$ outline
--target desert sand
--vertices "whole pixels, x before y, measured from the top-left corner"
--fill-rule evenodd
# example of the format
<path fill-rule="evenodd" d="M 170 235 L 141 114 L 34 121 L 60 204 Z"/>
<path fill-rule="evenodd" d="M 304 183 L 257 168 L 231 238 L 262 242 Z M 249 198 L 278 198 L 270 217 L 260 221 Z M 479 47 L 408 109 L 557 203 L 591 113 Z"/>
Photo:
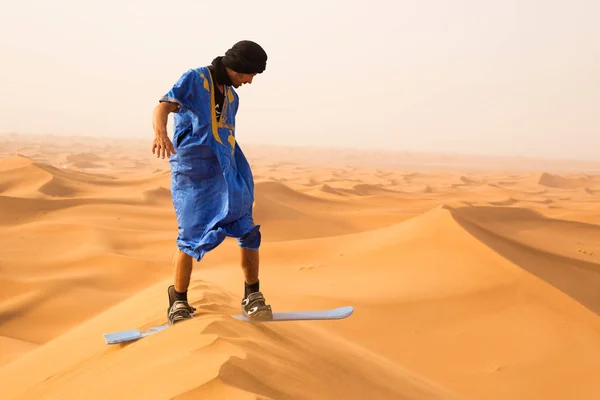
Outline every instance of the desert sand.
<path fill-rule="evenodd" d="M 177 227 L 171 202 L 169 163 L 152 155 L 149 140 L 6 134 L 0 136 L 0 389 L 2 399 L 483 399 L 599 399 L 600 387 L 600 163 L 517 158 L 309 148 L 281 148 L 241 144 L 254 170 L 256 185 L 255 221 L 262 225 L 261 288 L 275 311 L 308 310 L 353 305 L 355 314 L 341 321 L 310 321 L 249 324 L 230 317 L 239 311 L 243 285 L 236 240 L 230 238 L 195 266 L 189 295 L 190 303 L 197 308 L 195 318 L 131 344 L 109 346 L 104 342 L 103 333 L 166 323 L 166 287 L 171 284 Z"/>

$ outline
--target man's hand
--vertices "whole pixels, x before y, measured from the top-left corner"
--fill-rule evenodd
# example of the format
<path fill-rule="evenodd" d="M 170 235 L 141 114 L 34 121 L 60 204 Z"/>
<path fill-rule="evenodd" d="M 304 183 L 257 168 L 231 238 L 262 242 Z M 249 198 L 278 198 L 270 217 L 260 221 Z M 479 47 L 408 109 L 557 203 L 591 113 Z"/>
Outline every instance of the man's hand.
<path fill-rule="evenodd" d="M 171 153 L 176 154 L 174 147 L 171 141 L 166 133 L 156 134 L 153 143 L 152 150 L 153 154 L 157 154 L 157 158 L 162 157 L 164 160 L 165 156 L 170 157 Z"/>
<path fill-rule="evenodd" d="M 153 126 L 155 133 L 152 149 L 152 153 L 157 155 L 157 158 L 162 157 L 164 160 L 165 156 L 170 157 L 171 153 L 176 154 L 174 147 L 167 133 L 166 126 L 169 112 L 176 112 L 178 108 L 177 104 L 168 102 L 161 102 L 155 107 L 153 115 Z"/>

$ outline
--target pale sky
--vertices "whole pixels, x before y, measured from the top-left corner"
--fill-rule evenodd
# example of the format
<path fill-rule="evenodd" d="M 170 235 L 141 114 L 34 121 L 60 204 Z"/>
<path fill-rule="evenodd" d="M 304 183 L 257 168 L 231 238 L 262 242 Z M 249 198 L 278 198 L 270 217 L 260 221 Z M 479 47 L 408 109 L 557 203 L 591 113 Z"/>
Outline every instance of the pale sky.
<path fill-rule="evenodd" d="M 239 143 L 270 143 L 280 145 L 317 145 L 418 151 L 478 153 L 600 159 L 600 1 L 465 0 L 315 1 L 166 1 L 0 0 L 0 89 L 0 132 L 46 133 L 130 137 L 153 137 L 151 113 L 158 100 L 187 69 L 206 65 L 241 39 L 251 39 L 261 44 L 269 55 L 266 72 L 238 90 L 240 101 L 236 133 Z M 172 134 L 172 119 L 167 129 Z"/>

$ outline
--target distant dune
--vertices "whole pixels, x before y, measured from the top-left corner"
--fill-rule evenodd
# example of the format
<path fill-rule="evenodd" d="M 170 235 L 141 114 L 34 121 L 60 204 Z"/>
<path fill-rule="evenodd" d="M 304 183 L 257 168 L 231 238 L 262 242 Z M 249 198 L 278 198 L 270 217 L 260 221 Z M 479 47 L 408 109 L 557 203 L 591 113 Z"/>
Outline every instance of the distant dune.
<path fill-rule="evenodd" d="M 600 180 L 587 177 L 573 177 L 569 178 L 561 176 L 551 174 L 547 173 L 543 173 L 540 177 L 538 183 L 543 186 L 560 189 L 574 189 L 586 187 L 588 185 L 593 182 L 600 182 Z"/>

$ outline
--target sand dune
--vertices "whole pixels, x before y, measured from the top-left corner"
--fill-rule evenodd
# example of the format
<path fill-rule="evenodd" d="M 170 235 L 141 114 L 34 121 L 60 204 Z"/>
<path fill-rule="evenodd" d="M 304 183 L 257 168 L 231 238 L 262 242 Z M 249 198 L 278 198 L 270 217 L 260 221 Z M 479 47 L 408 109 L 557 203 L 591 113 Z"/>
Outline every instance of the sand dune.
<path fill-rule="evenodd" d="M 365 204 L 358 201 L 340 200 L 337 194 L 333 197 L 324 197 L 302 192 L 280 182 L 262 182 L 256 184 L 255 215 L 255 220 L 264 226 L 263 232 L 271 241 L 292 240 L 342 235 L 348 233 L 371 229 L 378 226 L 385 226 L 406 218 L 386 211 L 375 204 Z"/>
<path fill-rule="evenodd" d="M 503 210 L 483 208 L 459 209 L 456 214 L 463 225 L 483 242 L 502 254 L 506 258 L 562 290 L 600 316 L 600 240 L 600 225 L 552 219 L 526 209 Z M 561 233 L 566 231 L 570 233 L 569 237 L 562 237 Z M 560 235 L 561 241 L 554 239 Z"/>
<path fill-rule="evenodd" d="M 0 365 L 8 364 L 10 362 L 18 358 L 24 354 L 30 352 L 38 346 L 36 344 L 23 341 L 17 339 L 13 339 L 8 337 L 0 336 L 0 347 L 2 348 L 2 352 L 0 355 Z"/>
<path fill-rule="evenodd" d="M 551 174 L 547 173 L 543 173 L 540 177 L 538 183 L 543 186 L 554 188 L 563 189 L 574 189 L 586 187 L 590 183 L 595 181 L 589 177 L 565 177 Z M 594 180 L 597 182 L 599 180 Z"/>
<path fill-rule="evenodd" d="M 588 187 L 586 187 L 585 190 L 586 193 L 591 195 L 595 195 L 599 193 L 600 193 L 600 189 L 592 189 Z"/>
<path fill-rule="evenodd" d="M 96 153 L 89 152 L 91 153 L 81 153 L 70 155 L 66 157 L 66 161 L 73 167 L 86 169 L 93 168 L 102 168 L 102 165 L 98 163 L 105 160 Z"/>
<path fill-rule="evenodd" d="M 195 319 L 129 345 L 106 346 L 102 333 L 165 323 L 167 287 L 171 282 L 177 224 L 171 204 L 169 162 L 151 156 L 148 142 L 43 136 L 0 136 L 0 373 L 3 399 L 57 398 L 298 399 L 597 399 L 600 395 L 597 372 L 600 368 L 600 221 L 597 199 L 600 188 L 599 164 L 544 160 L 520 160 L 348 150 L 288 149 L 246 146 L 245 151 L 256 174 L 255 222 L 262 224 L 261 287 L 276 310 L 300 310 L 355 305 L 354 315 L 342 321 L 248 324 L 229 318 L 238 311 L 242 287 L 237 243 L 230 239 L 196 265 L 189 297 L 197 311 Z"/>
<path fill-rule="evenodd" d="M 397 191 L 392 189 L 387 188 L 383 185 L 365 184 L 354 184 L 351 188 L 347 188 L 335 186 L 329 184 L 325 184 L 321 187 L 321 191 L 332 194 L 343 196 L 349 195 L 368 196 L 385 194 L 392 193 L 397 193 Z"/>
<path fill-rule="evenodd" d="M 62 398 L 207 398 L 220 398 L 323 399 L 337 398 L 360 399 L 371 396 L 379 398 L 449 399 L 458 398 L 414 373 L 347 341 L 332 335 L 321 328 L 308 325 L 254 325 L 233 320 L 227 316 L 237 311 L 233 305 L 238 300 L 210 285 L 194 284 L 191 291 L 202 299 L 194 304 L 202 312 L 193 320 L 136 343 L 106 347 L 95 338 L 108 329 L 161 322 L 164 307 L 158 299 L 164 288 L 164 283 L 137 295 L 7 366 L 2 373 L 12 384 L 4 387 L 4 394 L 10 398 L 37 398 L 50 395 Z M 64 347 L 76 346 L 70 354 L 59 357 Z M 56 362 L 49 364 L 43 361 L 56 358 Z"/>

